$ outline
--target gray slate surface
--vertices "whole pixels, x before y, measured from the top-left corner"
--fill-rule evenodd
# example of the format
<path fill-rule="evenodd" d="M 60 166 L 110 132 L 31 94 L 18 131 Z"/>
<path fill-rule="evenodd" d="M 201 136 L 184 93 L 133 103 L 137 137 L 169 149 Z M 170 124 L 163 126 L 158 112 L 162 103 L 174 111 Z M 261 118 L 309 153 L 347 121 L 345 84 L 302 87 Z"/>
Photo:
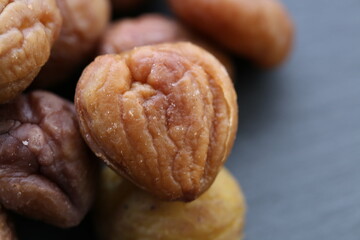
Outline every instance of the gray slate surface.
<path fill-rule="evenodd" d="M 240 124 L 236 144 L 227 165 L 240 181 L 246 196 L 248 205 L 246 232 L 246 240 L 317 240 L 321 239 L 332 240 L 360 240 L 360 50 L 360 0 L 345 0 L 341 1 L 331 0 L 282 0 L 293 16 L 297 30 L 297 38 L 293 53 L 289 61 L 276 70 L 263 73 L 246 70 L 239 70 L 238 85 L 240 112 Z"/>

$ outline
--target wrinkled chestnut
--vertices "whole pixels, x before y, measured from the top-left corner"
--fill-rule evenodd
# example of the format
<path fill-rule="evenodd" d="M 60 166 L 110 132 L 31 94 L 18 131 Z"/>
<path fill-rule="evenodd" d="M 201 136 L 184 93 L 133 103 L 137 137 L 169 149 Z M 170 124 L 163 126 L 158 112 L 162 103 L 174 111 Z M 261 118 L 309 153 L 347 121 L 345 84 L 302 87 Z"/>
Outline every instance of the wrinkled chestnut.
<path fill-rule="evenodd" d="M 6 102 L 14 98 L 27 88 L 38 73 L 49 57 L 51 48 L 60 30 L 61 24 L 61 16 L 57 6 L 55 0 L 20 0 L 16 1 L 8 0 L 0 0 L 0 94 L 0 103 Z"/>
<path fill-rule="evenodd" d="M 263 67 L 273 67 L 283 62 L 289 54 L 293 40 L 293 24 L 288 14 L 282 5 L 278 0 L 259 0 L 255 1 L 249 0 L 221 0 L 216 1 L 202 0 L 169 0 L 175 14 L 192 27 L 200 31 L 235 53 L 248 58 Z"/>
<path fill-rule="evenodd" d="M 97 41 L 107 25 L 110 15 L 110 6 L 108 0 L 56 0 L 63 18 L 63 25 L 59 37 L 54 44 L 49 60 L 41 70 L 34 83 L 38 87 L 49 87 L 65 81 L 86 61 L 90 61 L 89 59 L 94 53 Z"/>
<path fill-rule="evenodd" d="M 75 97 L 75 105 L 82 133 L 88 144 L 95 154 L 102 159 L 118 173 L 134 182 L 135 184 L 162 199 L 191 201 L 210 187 L 220 168 L 230 153 L 234 140 L 237 127 L 237 108 L 236 95 L 231 81 L 225 69 L 216 58 L 204 50 L 190 43 L 176 43 L 139 47 L 120 55 L 105 55 L 97 57 L 84 71 L 77 85 Z"/>
<path fill-rule="evenodd" d="M 94 198 L 94 187 L 96 183 L 96 177 L 94 157 L 82 139 L 75 114 L 73 105 L 69 102 L 47 92 L 38 91 L 20 96 L 10 103 L 0 106 L 0 203 L 6 208 L 28 217 L 41 220 L 60 227 L 70 227 L 78 224 L 88 210 Z"/>
<path fill-rule="evenodd" d="M 189 30 L 175 20 L 159 14 L 145 14 L 135 18 L 127 18 L 119 20 L 111 24 L 104 34 L 99 47 L 99 54 L 112 54 L 114 53 L 119 54 L 135 47 L 162 43 L 182 41 L 190 41 L 204 48 L 216 57 L 223 63 L 230 75 L 233 75 L 233 68 L 231 60 L 222 52 L 211 44 L 207 42 L 194 33 Z"/>
<path fill-rule="evenodd" d="M 2 206 L 0 204 L 0 239 L 3 240 L 15 240 L 17 239 L 11 222 L 10 222 L 6 213 Z"/>
<path fill-rule="evenodd" d="M 111 170 L 107 168 L 102 171 L 101 178 L 101 187 L 98 201 L 96 205 L 96 216 L 95 221 L 99 236 L 99 240 L 136 240 L 151 239 L 174 240 L 242 240 L 246 206 L 243 194 L 236 181 L 233 177 L 226 169 L 222 169 L 211 187 L 202 195 L 197 199 L 189 203 L 179 202 L 168 202 L 159 200 L 141 190 L 117 175 Z"/>

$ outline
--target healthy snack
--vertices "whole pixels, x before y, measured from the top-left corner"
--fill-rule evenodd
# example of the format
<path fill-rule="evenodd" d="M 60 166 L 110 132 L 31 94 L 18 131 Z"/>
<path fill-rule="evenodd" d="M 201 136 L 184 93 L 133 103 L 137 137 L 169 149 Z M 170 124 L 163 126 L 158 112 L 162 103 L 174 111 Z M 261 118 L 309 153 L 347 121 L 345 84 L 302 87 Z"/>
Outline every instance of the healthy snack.
<path fill-rule="evenodd" d="M 109 0 L 57 0 L 57 3 L 63 18 L 63 25 L 59 37 L 56 41 L 52 49 L 49 61 L 44 66 L 34 82 L 37 87 L 46 87 L 53 86 L 68 79 L 84 62 L 89 61 L 89 59 L 95 52 L 96 44 L 108 23 L 110 16 L 110 7 Z"/>
<path fill-rule="evenodd" d="M 77 85 L 75 97 L 75 105 L 79 120 L 81 132 L 93 152 L 117 172 L 152 194 L 164 200 L 193 200 L 209 188 L 230 152 L 234 141 L 237 128 L 237 109 L 236 94 L 231 81 L 225 69 L 218 60 L 206 51 L 190 43 L 180 42 L 139 47 L 119 55 L 105 55 L 97 57 L 84 71 Z"/>
<path fill-rule="evenodd" d="M 169 42 L 186 41 L 190 41 L 204 48 L 220 60 L 220 61 L 226 68 L 230 76 L 232 76 L 234 71 L 231 60 L 223 53 L 218 49 L 194 33 L 190 31 L 178 22 L 168 17 L 158 14 L 145 14 L 135 18 L 125 18 L 112 23 L 104 34 L 99 47 L 99 54 L 110 54 L 115 53 L 119 54 L 125 51 L 130 50 L 135 47 Z"/>
<path fill-rule="evenodd" d="M 221 170 L 214 183 L 206 192 L 197 199 L 189 203 L 179 202 L 168 202 L 159 200 L 148 194 L 117 175 L 111 169 L 107 168 L 102 171 L 100 188 L 99 200 L 96 205 L 97 206 L 96 225 L 99 235 L 99 240 L 148 240 L 152 239 L 173 240 L 203 240 L 207 239 L 216 240 L 240 240 L 243 235 L 243 231 L 245 212 L 246 207 L 244 197 L 236 181 L 226 169 Z"/>
<path fill-rule="evenodd" d="M 93 155 L 82 139 L 75 115 L 73 104 L 48 92 L 37 91 L 20 96 L 10 103 L 0 106 L 0 203 L 6 208 L 28 217 L 41 220 L 60 227 L 69 227 L 77 225 L 83 218 L 93 201 L 94 197 L 96 181 L 96 162 Z"/>
<path fill-rule="evenodd" d="M 169 1 L 175 14 L 192 27 L 200 31 L 235 53 L 248 58 L 263 67 L 273 67 L 283 62 L 290 52 L 293 40 L 293 25 L 291 19 L 282 5 L 278 0 L 258 0 L 256 1 L 246 0 L 170 0 Z"/>
<path fill-rule="evenodd" d="M 192 38 L 192 34 L 188 31 L 180 24 L 174 20 L 159 14 L 146 14 L 133 18 L 126 18 L 115 21 L 111 24 L 103 35 L 99 49 L 99 54 L 121 53 L 125 51 L 130 50 L 135 47 L 169 42 L 183 41 Z"/>
<path fill-rule="evenodd" d="M 54 0 L 20 0 L 16 1 L 4 0 L 0 0 L 0 104 L 9 101 L 14 98 L 27 88 L 38 73 L 49 57 L 51 48 L 60 31 L 62 18 Z"/>
<path fill-rule="evenodd" d="M 18 239 L 16 238 L 12 224 L 9 220 L 7 215 L 5 211 L 1 205 L 0 206 L 0 239 L 3 240 L 14 240 Z"/>

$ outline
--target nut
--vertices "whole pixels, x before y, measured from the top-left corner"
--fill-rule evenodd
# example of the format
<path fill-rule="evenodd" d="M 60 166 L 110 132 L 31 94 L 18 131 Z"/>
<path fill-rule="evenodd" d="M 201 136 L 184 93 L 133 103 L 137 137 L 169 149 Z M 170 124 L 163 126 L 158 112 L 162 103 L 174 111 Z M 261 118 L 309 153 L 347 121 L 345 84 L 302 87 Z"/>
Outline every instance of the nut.
<path fill-rule="evenodd" d="M 206 239 L 217 240 L 238 240 L 242 238 L 245 214 L 246 207 L 244 197 L 236 181 L 226 169 L 222 169 L 212 186 L 201 196 L 191 203 L 177 202 L 168 202 L 159 200 L 146 193 L 120 177 L 107 168 L 102 171 L 101 178 L 101 187 L 98 201 L 96 205 L 97 214 L 95 225 L 101 240 L 134 240 L 151 239 L 174 240 L 202 240 Z"/>
<path fill-rule="evenodd" d="M 14 98 L 22 92 L 32 81 L 38 73 L 40 69 L 48 59 L 50 54 L 50 50 L 60 30 L 61 24 L 61 16 L 54 0 L 21 0 L 17 1 L 9 0 L 0 0 L 0 103 L 6 102 Z"/>
<path fill-rule="evenodd" d="M 276 0 L 260 0 L 256 1 L 246 0 L 225 0 L 219 1 L 197 0 L 169 0 L 173 10 L 180 18 L 191 26 L 205 34 L 237 54 L 249 58 L 258 64 L 264 67 L 273 67 L 284 61 L 291 49 L 293 38 L 293 25 L 291 19 L 282 5 Z"/>
<path fill-rule="evenodd" d="M 169 42 L 184 41 L 190 39 L 192 34 L 181 25 L 175 21 L 159 14 L 146 14 L 139 17 L 133 18 L 127 18 L 119 20 L 111 24 L 103 36 L 100 46 L 100 54 L 122 53 L 135 47 Z"/>
<path fill-rule="evenodd" d="M 50 56 L 49 60 L 40 72 L 34 83 L 38 87 L 46 87 L 53 86 L 70 78 L 79 67 L 87 61 L 90 61 L 90 58 L 95 52 L 96 43 L 106 27 L 110 17 L 110 5 L 108 0 L 56 0 L 62 16 L 64 20 L 59 37 L 55 43 Z"/>
<path fill-rule="evenodd" d="M 3 240 L 14 240 L 18 239 L 16 238 L 12 224 L 9 220 L 5 211 L 1 205 L 0 206 L 0 239 Z"/>
<path fill-rule="evenodd" d="M 220 168 L 228 156 L 233 144 L 237 127 L 237 110 L 236 93 L 225 69 L 212 55 L 190 43 L 181 42 L 140 47 L 119 55 L 105 55 L 97 57 L 84 71 L 77 85 L 75 97 L 75 105 L 82 133 L 88 144 L 96 155 L 102 159 L 118 173 L 134 182 L 135 184 L 162 199 L 190 201 L 194 199 L 210 187 Z"/>
<path fill-rule="evenodd" d="M 36 91 L 16 98 L 13 102 L 0 106 L 0 203 L 6 208 L 35 219 L 39 219 L 51 224 L 61 227 L 70 227 L 78 224 L 88 210 L 94 198 L 94 187 L 96 183 L 96 171 L 94 157 L 81 137 L 74 109 L 73 104 L 47 92 Z"/>
<path fill-rule="evenodd" d="M 101 41 L 99 49 L 100 54 L 110 54 L 114 53 L 119 54 L 125 51 L 130 50 L 135 47 L 169 42 L 186 41 L 190 41 L 204 48 L 220 60 L 220 62 L 224 64 L 230 76 L 232 76 L 234 71 L 231 60 L 223 53 L 218 49 L 204 40 L 194 33 L 190 31 L 178 22 L 174 20 L 159 14 L 145 14 L 136 18 L 127 18 L 119 20 L 111 24 L 110 26 L 104 34 Z"/>

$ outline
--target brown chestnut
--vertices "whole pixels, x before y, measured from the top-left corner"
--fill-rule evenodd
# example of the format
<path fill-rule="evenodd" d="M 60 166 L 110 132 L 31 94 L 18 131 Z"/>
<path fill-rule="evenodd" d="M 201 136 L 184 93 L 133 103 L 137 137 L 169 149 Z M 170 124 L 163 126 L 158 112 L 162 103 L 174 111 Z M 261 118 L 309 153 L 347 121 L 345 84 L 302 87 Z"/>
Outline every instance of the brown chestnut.
<path fill-rule="evenodd" d="M 169 0 L 175 14 L 192 27 L 206 35 L 233 52 L 237 54 L 250 59 L 259 65 L 267 68 L 276 66 L 283 62 L 290 53 L 293 41 L 294 29 L 292 21 L 284 6 L 277 0 L 259 0 L 255 1 L 249 0 L 219 0 L 215 1 L 203 0 Z"/>
<path fill-rule="evenodd" d="M 236 95 L 233 85 L 223 65 L 214 57 L 205 50 L 190 43 L 180 42 L 139 47 L 119 55 L 105 55 L 97 57 L 84 71 L 77 85 L 75 97 L 75 105 L 79 120 L 81 132 L 93 152 L 118 173 L 134 182 L 138 186 L 165 200 L 193 200 L 209 188 L 229 154 L 234 142 L 238 121 Z"/>
<path fill-rule="evenodd" d="M 29 86 L 49 57 L 51 48 L 60 31 L 62 19 L 55 0 L 20 0 L 16 1 L 4 0 L 0 0 L 0 94 L 0 104 L 9 101 L 18 95 Z"/>
<path fill-rule="evenodd" d="M 159 200 L 138 188 L 119 176 L 108 168 L 104 168 L 101 175 L 100 192 L 96 206 L 96 212 L 95 225 L 98 231 L 99 236 L 99 240 L 137 240 L 150 239 L 173 240 L 240 240 L 243 236 L 243 230 L 245 219 L 246 204 L 240 187 L 230 172 L 223 168 L 218 175 L 213 184 L 206 192 L 197 199 L 189 203 L 179 202 L 168 202 Z"/>
<path fill-rule="evenodd" d="M 28 217 L 41 220 L 60 227 L 69 227 L 77 225 L 83 218 L 93 202 L 96 182 L 96 160 L 82 138 L 78 126 L 78 122 L 75 115 L 73 104 L 51 93 L 40 91 L 36 91 L 20 96 L 8 104 L 0 105 L 0 203 L 6 208 Z"/>

